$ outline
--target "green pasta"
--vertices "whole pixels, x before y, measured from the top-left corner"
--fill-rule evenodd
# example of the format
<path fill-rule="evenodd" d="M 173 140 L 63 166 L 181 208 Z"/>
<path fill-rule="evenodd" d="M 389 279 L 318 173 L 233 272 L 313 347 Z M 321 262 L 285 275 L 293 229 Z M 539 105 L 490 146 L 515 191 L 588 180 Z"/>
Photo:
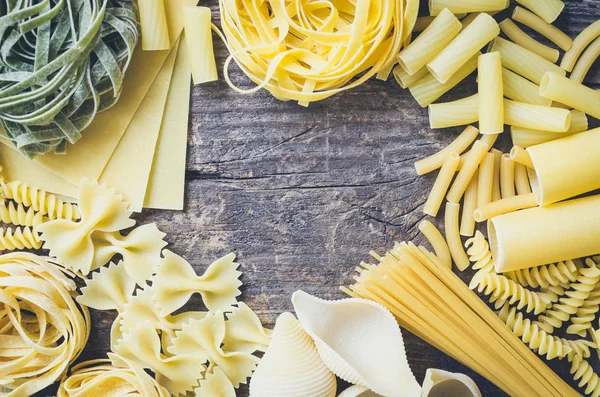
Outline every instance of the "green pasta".
<path fill-rule="evenodd" d="M 0 123 L 6 138 L 12 141 L 22 154 L 30 158 L 50 152 L 66 153 L 67 143 L 73 144 L 81 138 L 82 131 L 91 123 L 97 113 L 109 108 L 117 102 L 122 89 L 124 74 L 129 64 L 138 39 L 137 9 L 133 0 L 0 0 Z"/>

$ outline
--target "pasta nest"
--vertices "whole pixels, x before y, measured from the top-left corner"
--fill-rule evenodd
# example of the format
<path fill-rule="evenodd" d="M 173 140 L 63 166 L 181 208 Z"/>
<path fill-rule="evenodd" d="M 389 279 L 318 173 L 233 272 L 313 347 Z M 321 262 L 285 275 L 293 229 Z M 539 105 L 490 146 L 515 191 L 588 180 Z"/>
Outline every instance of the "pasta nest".
<path fill-rule="evenodd" d="M 367 0 L 327 2 L 306 2 L 266 0 L 220 0 L 221 24 L 225 36 L 224 40 L 230 52 L 224 68 L 225 79 L 232 88 L 241 93 L 252 93 L 264 87 L 279 100 L 294 100 L 303 105 L 324 99 L 339 92 L 358 86 L 373 76 L 387 79 L 404 40 L 412 31 L 418 11 L 418 0 Z M 230 79 L 228 71 L 232 59 L 257 86 L 250 89 L 239 89 Z"/>
<path fill-rule="evenodd" d="M 79 356 L 89 338 L 90 324 L 89 312 L 86 308 L 78 305 L 75 300 L 76 284 L 60 268 L 46 258 L 23 252 L 17 252 L 0 256 L 0 362 L 4 369 L 0 374 L 0 385 L 9 391 L 9 395 L 21 396 L 32 395 L 55 382 L 67 371 L 69 365 Z"/>
<path fill-rule="evenodd" d="M 115 104 L 121 92 L 125 72 L 129 64 L 138 39 L 137 12 L 133 0 L 63 0 L 57 1 L 44 0 L 35 2 L 28 1 L 6 2 L 0 8 L 2 48 L 0 52 L 0 125 L 4 130 L 4 135 L 25 155 L 32 158 L 36 155 L 50 152 L 65 153 L 68 142 L 72 144 L 81 138 L 82 131 L 92 122 L 98 112 L 105 110 Z"/>

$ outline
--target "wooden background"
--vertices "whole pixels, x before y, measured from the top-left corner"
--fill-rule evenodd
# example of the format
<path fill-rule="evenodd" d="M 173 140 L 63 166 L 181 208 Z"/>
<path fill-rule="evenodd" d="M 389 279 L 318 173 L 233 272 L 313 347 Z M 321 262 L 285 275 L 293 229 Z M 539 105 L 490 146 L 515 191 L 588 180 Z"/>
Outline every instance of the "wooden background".
<path fill-rule="evenodd" d="M 156 222 L 166 234 L 170 249 L 188 259 L 200 274 L 214 259 L 232 251 L 237 254 L 243 273 L 243 300 L 258 313 L 266 326 L 271 327 L 280 312 L 292 310 L 290 295 L 299 288 L 325 299 L 345 298 L 338 288 L 351 282 L 355 266 L 373 250 L 383 254 L 396 241 L 409 240 L 423 242 L 416 225 L 425 218 L 422 207 L 436 175 L 418 177 L 413 166 L 414 161 L 431 154 L 448 144 L 463 128 L 456 128 L 432 131 L 428 125 L 427 112 L 391 79 L 387 82 L 373 80 L 356 89 L 304 108 L 292 102 L 280 102 L 264 91 L 251 95 L 238 95 L 222 81 L 193 88 L 189 126 L 189 141 L 185 212 L 149 210 L 137 217 L 140 223 Z M 427 368 L 433 367 L 466 373 L 474 378 L 485 396 L 505 395 L 489 382 L 414 336 L 405 331 L 408 359 L 415 374 L 420 382 Z M 572 36 L 600 17 L 600 0 L 569 0 L 557 24 Z M 93 312 L 93 332 L 84 358 L 103 356 L 109 347 L 109 329 L 115 313 Z M 473 75 L 442 100 L 458 99 L 475 92 L 476 86 Z M 234 66 L 232 73 L 234 83 L 242 87 L 251 87 L 249 82 Z M 225 46 L 215 38 L 218 65 L 223 65 L 226 55 Z M 586 80 L 588 84 L 600 83 L 600 73 L 597 65 Z M 569 379 L 567 364 L 559 363 L 553 368 Z M 216 23 L 218 14 L 215 0 L 209 0 Z M 506 134 L 496 147 L 510 148 Z M 243 387 L 237 395 L 247 397 L 247 387 Z"/>

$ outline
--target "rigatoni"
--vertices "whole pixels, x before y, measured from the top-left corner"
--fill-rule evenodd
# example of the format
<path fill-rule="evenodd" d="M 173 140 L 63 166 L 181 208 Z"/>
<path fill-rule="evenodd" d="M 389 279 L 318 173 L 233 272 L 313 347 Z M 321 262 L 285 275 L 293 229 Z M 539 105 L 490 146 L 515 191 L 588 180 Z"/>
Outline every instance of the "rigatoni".
<path fill-rule="evenodd" d="M 562 133 L 534 130 L 518 127 L 511 127 L 511 136 L 514 144 L 525 148 L 546 142 L 558 139 L 584 131 L 588 130 L 588 123 L 587 116 L 582 112 L 578 110 L 571 110 L 571 123 L 569 131 Z"/>
<path fill-rule="evenodd" d="M 464 271 L 471 264 L 464 250 L 460 236 L 459 229 L 459 220 L 460 204 L 457 203 L 447 202 L 445 208 L 445 226 L 446 240 L 453 260 L 459 270 Z"/>
<path fill-rule="evenodd" d="M 429 221 L 425 220 L 418 225 L 419 229 L 425 236 L 431 245 L 434 251 L 436 256 L 439 260 L 447 269 L 452 270 L 452 258 L 446 241 L 443 236 L 437 228 Z"/>
<path fill-rule="evenodd" d="M 565 132 L 569 129 L 571 120 L 571 114 L 569 110 L 558 108 L 534 105 L 505 99 L 504 104 L 504 110 L 505 124 L 513 126 L 546 131 L 561 132 Z"/>
<path fill-rule="evenodd" d="M 498 36 L 500 30 L 495 20 L 489 15 L 485 13 L 480 13 L 475 20 L 453 39 L 427 66 L 433 76 L 440 82 L 445 83 L 483 47 L 487 43 Z"/>
<path fill-rule="evenodd" d="M 186 41 L 190 56 L 191 71 L 194 84 L 201 84 L 207 82 L 218 80 L 218 76 L 214 54 L 212 37 L 211 10 L 206 7 L 185 7 L 184 13 Z"/>
<path fill-rule="evenodd" d="M 426 67 L 424 67 L 416 73 L 410 76 L 399 64 L 393 70 L 393 75 L 395 79 L 402 88 L 409 88 L 413 85 L 419 80 L 429 73 Z"/>
<path fill-rule="evenodd" d="M 528 50 L 519 45 L 499 37 L 496 37 L 489 51 L 496 51 L 500 52 L 503 66 L 528 79 L 539 85 L 543 76 L 546 72 L 551 71 L 564 75 L 567 73 L 558 66 L 531 51 Z"/>
<path fill-rule="evenodd" d="M 479 101 L 478 110 L 479 128 L 482 134 L 497 134 L 503 132 L 504 124 L 503 84 L 502 77 L 502 66 L 499 52 L 492 52 L 480 56 L 478 60 L 478 87 Z"/>
<path fill-rule="evenodd" d="M 531 158 L 527 152 L 521 147 L 517 145 L 514 145 L 510 152 L 510 159 L 529 168 L 534 168 Z"/>
<path fill-rule="evenodd" d="M 464 194 L 463 203 L 463 208 L 461 216 L 459 233 L 463 236 L 473 236 L 475 227 L 474 212 L 477 207 L 478 181 L 478 172 L 477 170 L 471 179 Z"/>
<path fill-rule="evenodd" d="M 507 18 L 499 24 L 501 30 L 507 37 L 515 43 L 537 54 L 555 64 L 559 57 L 559 51 L 553 48 L 547 46 L 534 39 L 518 27 L 517 25 Z"/>
<path fill-rule="evenodd" d="M 475 210 L 474 215 L 476 222 L 482 222 L 497 216 L 522 209 L 536 207 L 538 204 L 538 199 L 535 193 L 531 193 L 527 194 L 514 196 L 499 200 L 488 204 Z"/>
<path fill-rule="evenodd" d="M 490 149 L 486 143 L 480 140 L 475 142 L 472 148 L 465 157 L 465 161 L 455 179 L 455 180 L 446 197 L 449 202 L 458 203 L 462 197 L 470 181 L 489 149 Z"/>
<path fill-rule="evenodd" d="M 564 8 L 564 2 L 560 0 L 518 0 L 516 1 L 532 11 L 539 16 L 546 22 L 551 23 L 555 21 L 560 14 Z"/>
<path fill-rule="evenodd" d="M 587 27 L 576 37 L 571 48 L 565 53 L 562 60 L 561 59 L 560 67 L 568 72 L 572 71 L 577 61 L 582 53 L 588 46 L 591 42 L 600 36 L 600 19 Z"/>
<path fill-rule="evenodd" d="M 510 159 L 510 154 L 503 154 L 502 157 L 500 171 L 500 175 L 501 195 L 503 199 L 511 197 L 515 195 L 515 188 L 514 171 L 515 165 L 514 161 Z"/>
<path fill-rule="evenodd" d="M 480 104 L 480 94 L 475 94 L 469 97 L 454 101 L 442 103 L 438 103 L 429 105 L 429 119 L 431 128 L 443 128 L 470 124 L 478 121 L 480 117 Z"/>
<path fill-rule="evenodd" d="M 500 176 L 500 170 L 502 158 L 502 152 L 496 149 L 492 149 L 491 151 L 494 155 L 494 171 L 492 191 L 492 201 L 496 201 L 501 199 Z"/>
<path fill-rule="evenodd" d="M 164 4 L 163 0 L 139 0 L 138 3 L 140 18 L 140 22 L 142 33 L 142 50 L 164 50 L 169 49 L 171 45 Z"/>
<path fill-rule="evenodd" d="M 517 195 L 521 195 L 528 194 L 532 192 L 530 181 L 528 175 L 527 167 L 520 163 L 515 163 L 515 183 Z"/>
<path fill-rule="evenodd" d="M 600 36 L 590 44 L 577 61 L 574 67 L 572 72 L 569 77 L 570 79 L 579 83 L 582 83 L 585 77 L 589 71 L 591 67 L 600 55 Z"/>
<path fill-rule="evenodd" d="M 487 153 L 484 158 L 479 167 L 478 178 L 477 207 L 480 208 L 488 204 L 492 201 L 492 195 L 494 171 L 494 153 Z"/>
<path fill-rule="evenodd" d="M 600 96 L 597 91 L 583 85 L 556 73 L 548 72 L 543 77 L 540 86 L 540 94 L 549 99 L 565 104 L 592 116 L 596 118 L 600 118 Z"/>
<path fill-rule="evenodd" d="M 504 96 L 510 99 L 521 102 L 544 106 L 549 106 L 552 104 L 552 100 L 542 97 L 539 92 L 539 85 L 538 85 L 506 68 L 502 68 L 503 90 Z"/>
<path fill-rule="evenodd" d="M 462 26 L 459 20 L 445 7 L 428 27 L 409 45 L 398 55 L 398 59 L 399 63 L 406 72 L 411 75 L 415 74 L 436 56 L 461 30 Z"/>
<path fill-rule="evenodd" d="M 438 15 L 444 8 L 448 8 L 453 14 L 464 13 L 482 12 L 489 11 L 499 11 L 507 8 L 509 4 L 509 0 L 429 0 L 429 11 L 431 15 Z"/>
<path fill-rule="evenodd" d="M 427 200 L 424 206 L 423 212 L 434 217 L 436 216 L 446 193 L 451 183 L 458 166 L 460 155 L 453 151 L 446 159 L 442 167 L 430 192 Z"/>
<path fill-rule="evenodd" d="M 569 36 L 553 25 L 545 21 L 541 18 L 533 13 L 521 7 L 517 6 L 514 10 L 512 15 L 512 19 L 529 27 L 547 38 L 563 50 L 567 51 L 573 46 L 573 41 Z"/>
<path fill-rule="evenodd" d="M 469 126 L 463 130 L 459 136 L 443 149 L 429 157 L 415 162 L 415 168 L 418 175 L 422 175 L 432 171 L 441 167 L 448 156 L 454 152 L 461 153 L 472 144 L 479 134 L 478 129 L 472 126 Z"/>

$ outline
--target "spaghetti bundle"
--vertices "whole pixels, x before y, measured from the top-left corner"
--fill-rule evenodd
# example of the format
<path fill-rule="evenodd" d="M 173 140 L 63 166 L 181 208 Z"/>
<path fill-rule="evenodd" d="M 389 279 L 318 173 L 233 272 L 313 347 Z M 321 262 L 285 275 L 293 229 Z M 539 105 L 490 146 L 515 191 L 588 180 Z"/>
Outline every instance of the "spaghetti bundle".
<path fill-rule="evenodd" d="M 364 264 L 356 277 L 356 284 L 342 289 L 351 296 L 370 299 L 382 304 L 396 316 L 401 326 L 484 376 L 511 396 L 547 396 L 566 397 L 579 395 L 548 367 L 516 337 L 494 313 L 450 270 L 441 264 L 433 254 L 410 243 L 399 243 L 383 257 L 376 256 L 379 261 L 377 265 Z"/>
<path fill-rule="evenodd" d="M 221 23 L 230 55 L 225 63 L 224 72 L 226 81 L 236 91 L 242 93 L 253 93 L 264 87 L 279 100 L 294 100 L 303 105 L 324 99 L 339 92 L 356 87 L 375 75 L 386 79 L 390 73 L 402 44 L 414 26 L 418 9 L 418 0 L 359 0 L 355 2 L 344 0 L 335 3 L 323 2 L 264 1 L 220 0 Z M 232 59 L 257 86 L 250 89 L 238 88 L 230 79 L 228 70 Z"/>

